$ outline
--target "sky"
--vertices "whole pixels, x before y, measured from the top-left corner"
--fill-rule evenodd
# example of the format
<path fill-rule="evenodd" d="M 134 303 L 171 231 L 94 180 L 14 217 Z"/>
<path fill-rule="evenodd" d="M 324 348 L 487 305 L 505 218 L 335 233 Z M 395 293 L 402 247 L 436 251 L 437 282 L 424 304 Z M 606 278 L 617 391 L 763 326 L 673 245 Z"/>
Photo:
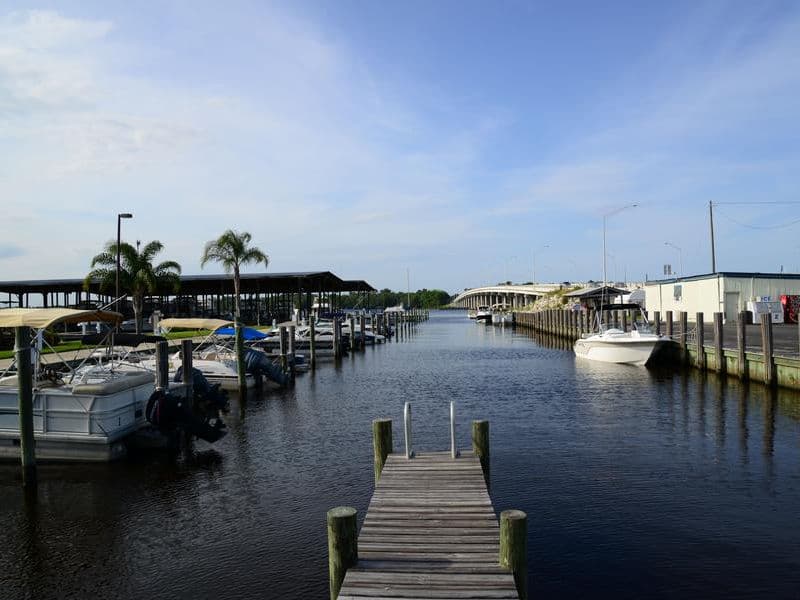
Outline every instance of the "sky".
<path fill-rule="evenodd" d="M 660 2 L 386 1 L 203 2 L 199 1 L 81 2 L 1 2 L 0 16 L 0 280 L 83 277 L 102 246 L 116 236 L 116 213 L 134 213 L 123 225 L 124 241 L 159 239 L 166 247 L 160 258 L 179 261 L 185 274 L 220 272 L 215 265 L 199 266 L 204 244 L 229 228 L 252 233 L 253 243 L 270 255 L 269 272 L 330 270 L 345 279 L 365 279 L 377 288 L 422 288 L 460 289 L 508 281 L 547 281 L 601 280 L 605 220 L 609 280 L 662 278 L 665 263 L 687 275 L 710 272 L 709 202 L 714 202 L 717 269 L 731 271 L 798 272 L 800 260 L 800 2 Z"/>

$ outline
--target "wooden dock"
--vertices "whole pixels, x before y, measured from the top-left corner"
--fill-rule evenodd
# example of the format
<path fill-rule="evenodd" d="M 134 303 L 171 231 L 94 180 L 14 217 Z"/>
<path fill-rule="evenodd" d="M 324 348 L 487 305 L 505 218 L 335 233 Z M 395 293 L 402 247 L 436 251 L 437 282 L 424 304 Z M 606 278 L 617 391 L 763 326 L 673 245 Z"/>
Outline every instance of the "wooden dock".
<path fill-rule="evenodd" d="M 348 507 L 338 507 L 328 512 L 329 562 L 332 600 L 475 599 L 527 599 L 527 517 L 523 511 L 503 511 L 499 525 L 488 491 L 490 472 L 489 430 L 487 421 L 474 421 L 472 425 L 473 452 L 458 453 L 456 448 L 454 406 L 451 402 L 451 451 L 415 454 L 411 445 L 410 405 L 406 403 L 404 429 L 407 451 L 394 455 L 392 445 L 392 422 L 387 419 L 373 421 L 376 487 L 360 532 L 356 539 L 356 510 Z"/>

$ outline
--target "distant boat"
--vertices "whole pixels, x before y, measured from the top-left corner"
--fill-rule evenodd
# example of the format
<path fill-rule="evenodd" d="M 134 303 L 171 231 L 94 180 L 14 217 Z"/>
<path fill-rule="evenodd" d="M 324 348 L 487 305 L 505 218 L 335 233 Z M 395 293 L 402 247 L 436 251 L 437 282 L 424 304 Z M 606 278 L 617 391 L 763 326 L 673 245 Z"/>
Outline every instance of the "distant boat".
<path fill-rule="evenodd" d="M 492 323 L 492 315 L 491 310 L 489 306 L 479 306 L 475 315 L 475 320 L 486 323 Z"/>
<path fill-rule="evenodd" d="M 513 321 L 513 316 L 509 309 L 510 309 L 510 305 L 503 303 L 499 303 L 491 306 L 490 311 L 492 324 L 499 325 L 511 325 Z"/>
<path fill-rule="evenodd" d="M 385 314 L 386 313 L 402 313 L 406 312 L 405 308 L 404 308 L 403 304 L 398 304 L 398 305 L 384 309 Z"/>

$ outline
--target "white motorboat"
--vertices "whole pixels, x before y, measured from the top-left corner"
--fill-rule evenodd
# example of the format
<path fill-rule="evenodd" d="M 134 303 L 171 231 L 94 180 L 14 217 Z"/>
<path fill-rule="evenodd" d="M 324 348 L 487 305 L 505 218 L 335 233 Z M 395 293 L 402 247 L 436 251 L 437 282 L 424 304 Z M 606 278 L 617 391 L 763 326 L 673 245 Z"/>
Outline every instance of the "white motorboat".
<path fill-rule="evenodd" d="M 83 365 L 73 369 L 69 360 L 51 361 L 43 365 L 39 359 L 42 346 L 49 346 L 43 331 L 57 324 L 96 321 L 113 323 L 122 319 L 118 313 L 104 311 L 52 308 L 48 309 L 0 309 L 0 327 L 30 327 L 35 333 L 32 351 L 33 359 L 33 420 L 36 458 L 41 460 L 108 461 L 124 456 L 126 452 L 125 438 L 146 424 L 145 405 L 154 390 L 154 373 L 114 369 L 109 365 Z M 18 378 L 8 368 L 0 377 L 0 458 L 19 458 L 19 441 Z M 74 360 L 90 361 L 92 351 L 80 350 Z"/>
<path fill-rule="evenodd" d="M 492 323 L 492 315 L 491 310 L 489 306 L 478 306 L 475 316 L 475 322 Z"/>
<path fill-rule="evenodd" d="M 666 338 L 648 331 L 640 325 L 638 329 L 626 332 L 616 328 L 607 328 L 598 333 L 586 335 L 575 342 L 574 349 L 576 356 L 596 361 L 641 366 L 646 365 L 659 344 L 665 343 Z"/>

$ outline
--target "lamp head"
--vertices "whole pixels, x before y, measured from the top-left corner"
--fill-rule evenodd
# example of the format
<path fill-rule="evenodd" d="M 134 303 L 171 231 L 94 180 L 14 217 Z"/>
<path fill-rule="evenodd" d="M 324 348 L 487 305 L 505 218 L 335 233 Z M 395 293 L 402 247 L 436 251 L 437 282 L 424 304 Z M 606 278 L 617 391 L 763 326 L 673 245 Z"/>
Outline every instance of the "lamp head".
<path fill-rule="evenodd" d="M 129 213 L 119 213 L 118 216 L 118 218 L 125 219 L 129 219 L 133 218 L 133 214 Z"/>

